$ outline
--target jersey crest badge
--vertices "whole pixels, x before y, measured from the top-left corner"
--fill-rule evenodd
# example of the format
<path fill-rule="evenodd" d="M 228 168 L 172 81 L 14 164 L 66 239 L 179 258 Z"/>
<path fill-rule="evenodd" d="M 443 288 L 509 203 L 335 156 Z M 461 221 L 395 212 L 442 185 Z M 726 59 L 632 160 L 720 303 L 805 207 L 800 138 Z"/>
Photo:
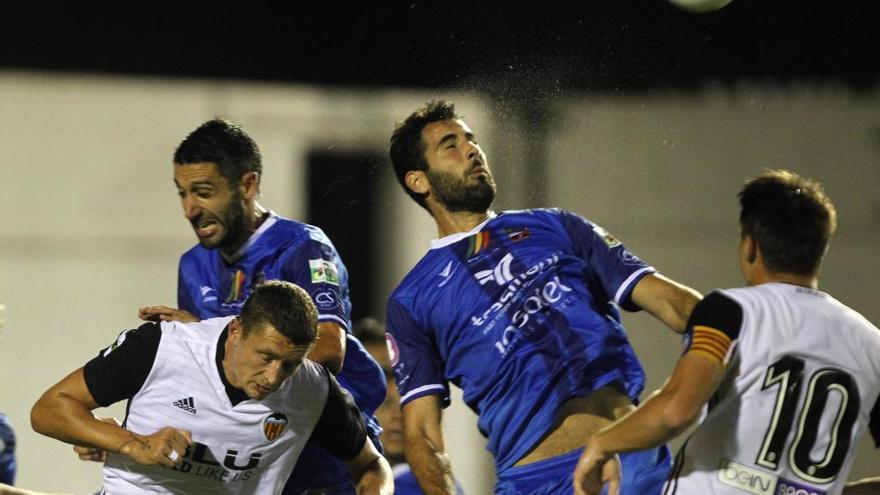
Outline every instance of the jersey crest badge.
<path fill-rule="evenodd" d="M 272 441 L 282 435 L 287 428 L 289 422 L 287 418 L 284 414 L 275 412 L 262 420 L 262 428 L 264 436 L 268 441 Z"/>
<path fill-rule="evenodd" d="M 505 228 L 504 230 L 510 240 L 514 242 L 518 242 L 524 240 L 530 236 L 530 232 L 528 228 L 522 227 L 524 228 Z"/>

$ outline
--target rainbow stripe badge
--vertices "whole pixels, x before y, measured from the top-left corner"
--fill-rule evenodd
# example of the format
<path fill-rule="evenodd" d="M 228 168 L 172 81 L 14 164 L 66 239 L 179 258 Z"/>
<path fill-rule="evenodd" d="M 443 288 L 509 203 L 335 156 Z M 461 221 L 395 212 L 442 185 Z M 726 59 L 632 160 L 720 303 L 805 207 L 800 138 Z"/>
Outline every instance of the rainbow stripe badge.
<path fill-rule="evenodd" d="M 487 249 L 490 243 L 490 231 L 486 230 L 478 233 L 470 237 L 467 254 L 468 258 L 473 256 Z"/>
<path fill-rule="evenodd" d="M 244 284 L 245 280 L 245 273 L 241 270 L 237 270 L 235 274 L 232 279 L 230 290 L 226 302 L 230 302 L 237 301 L 243 293 Z"/>

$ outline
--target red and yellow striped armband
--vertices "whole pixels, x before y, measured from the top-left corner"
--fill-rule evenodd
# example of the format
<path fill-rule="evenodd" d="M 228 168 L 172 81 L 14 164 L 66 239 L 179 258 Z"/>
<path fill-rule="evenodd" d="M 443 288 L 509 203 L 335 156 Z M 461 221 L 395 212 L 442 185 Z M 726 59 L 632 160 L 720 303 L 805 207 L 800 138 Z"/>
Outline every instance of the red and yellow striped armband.
<path fill-rule="evenodd" d="M 725 364 L 725 358 L 732 344 L 732 340 L 728 335 L 721 331 L 711 327 L 698 325 L 693 327 L 693 335 L 690 347 L 687 352 L 698 352 L 711 358 L 723 365 Z"/>

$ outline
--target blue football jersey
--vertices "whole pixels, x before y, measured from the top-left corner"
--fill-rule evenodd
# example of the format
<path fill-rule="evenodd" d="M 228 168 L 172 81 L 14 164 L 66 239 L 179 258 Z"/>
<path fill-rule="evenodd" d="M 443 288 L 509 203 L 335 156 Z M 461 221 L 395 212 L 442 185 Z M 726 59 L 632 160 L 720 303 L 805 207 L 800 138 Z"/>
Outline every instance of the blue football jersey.
<path fill-rule="evenodd" d="M 348 273 L 333 244 L 320 228 L 281 217 L 272 213 L 240 250 L 234 262 L 226 263 L 217 249 L 209 249 L 196 245 L 182 256 L 179 267 L 178 294 L 178 306 L 204 319 L 221 316 L 237 315 L 254 286 L 266 280 L 278 279 L 292 282 L 300 286 L 310 294 L 318 310 L 320 322 L 331 321 L 339 324 L 350 333 L 350 309 L 348 282 Z M 371 416 L 384 399 L 386 391 L 385 377 L 379 365 L 353 336 L 347 334 L 347 348 L 342 371 L 337 379 L 353 396 L 357 405 L 365 415 Z M 370 420 L 372 430 L 378 429 L 378 424 Z"/>
<path fill-rule="evenodd" d="M 465 403 L 479 416 L 478 429 L 485 435 L 499 471 L 510 466 L 527 453 L 550 430 L 561 404 L 569 398 L 587 396 L 600 387 L 616 382 L 635 400 L 644 386 L 644 373 L 620 323 L 618 309 L 637 310 L 629 295 L 640 278 L 654 271 L 600 227 L 575 214 L 554 208 L 505 212 L 489 219 L 469 232 L 438 239 L 390 297 L 387 310 L 389 346 L 402 404 L 424 395 L 439 394 L 448 405 L 448 381 L 462 388 Z"/>
<path fill-rule="evenodd" d="M 16 470 L 16 457 L 15 453 L 16 441 L 15 435 L 11 424 L 3 413 L 0 413 L 0 483 L 4 483 L 10 485 L 14 485 Z"/>

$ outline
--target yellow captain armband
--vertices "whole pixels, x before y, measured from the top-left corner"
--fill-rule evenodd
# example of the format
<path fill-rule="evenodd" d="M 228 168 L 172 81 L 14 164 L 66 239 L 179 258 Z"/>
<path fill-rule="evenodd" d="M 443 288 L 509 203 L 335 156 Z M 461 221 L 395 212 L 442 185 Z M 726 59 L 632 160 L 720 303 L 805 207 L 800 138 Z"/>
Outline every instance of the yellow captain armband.
<path fill-rule="evenodd" d="M 711 327 L 698 325 L 693 327 L 693 335 L 688 353 L 696 352 L 707 356 L 723 365 L 725 364 L 725 358 L 732 344 L 732 340 L 728 335 L 721 331 Z"/>

